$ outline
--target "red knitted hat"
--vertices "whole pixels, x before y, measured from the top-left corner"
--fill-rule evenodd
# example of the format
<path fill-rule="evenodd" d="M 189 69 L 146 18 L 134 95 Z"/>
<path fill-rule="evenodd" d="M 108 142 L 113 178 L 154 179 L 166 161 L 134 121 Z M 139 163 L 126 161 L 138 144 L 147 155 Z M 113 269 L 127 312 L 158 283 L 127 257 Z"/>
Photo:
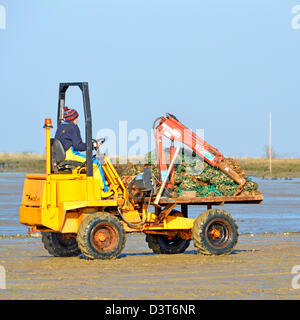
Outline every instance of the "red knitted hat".
<path fill-rule="evenodd" d="M 73 109 L 66 107 L 64 109 L 64 117 L 65 121 L 71 121 L 75 119 L 79 116 L 78 112 L 74 109 Z"/>

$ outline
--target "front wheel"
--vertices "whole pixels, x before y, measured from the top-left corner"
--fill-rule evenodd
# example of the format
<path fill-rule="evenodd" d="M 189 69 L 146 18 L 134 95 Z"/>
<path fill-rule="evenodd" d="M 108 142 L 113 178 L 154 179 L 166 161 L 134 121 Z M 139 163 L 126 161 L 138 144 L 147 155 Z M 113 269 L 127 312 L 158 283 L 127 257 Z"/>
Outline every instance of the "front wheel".
<path fill-rule="evenodd" d="M 194 224 L 192 230 L 192 237 L 195 246 L 200 253 L 207 255 L 222 255 L 229 254 L 233 250 L 237 243 L 239 234 L 238 233 L 238 227 L 233 219 L 230 214 L 223 210 L 217 209 L 211 209 L 206 211 L 201 214 L 195 219 Z"/>
<path fill-rule="evenodd" d="M 77 239 L 78 245 L 82 253 L 89 259 L 112 259 L 117 257 L 121 252 L 125 246 L 126 238 L 126 234 L 122 224 L 118 218 L 111 214 L 103 212 L 96 212 L 98 213 L 91 214 L 83 220 L 78 230 Z"/>

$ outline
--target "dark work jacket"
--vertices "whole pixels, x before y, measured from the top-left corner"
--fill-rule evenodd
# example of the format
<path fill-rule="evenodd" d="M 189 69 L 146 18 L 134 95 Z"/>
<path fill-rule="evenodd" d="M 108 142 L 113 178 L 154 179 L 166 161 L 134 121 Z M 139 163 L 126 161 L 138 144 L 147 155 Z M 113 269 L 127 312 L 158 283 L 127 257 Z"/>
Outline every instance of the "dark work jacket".
<path fill-rule="evenodd" d="M 78 126 L 71 122 L 64 122 L 60 124 L 59 123 L 55 136 L 56 139 L 60 140 L 63 146 L 65 151 L 67 151 L 72 145 L 74 149 L 76 151 L 85 151 L 86 149 L 86 143 L 83 143 L 82 140 L 79 128 Z M 62 133 L 64 129 L 65 131 L 66 132 Z"/>

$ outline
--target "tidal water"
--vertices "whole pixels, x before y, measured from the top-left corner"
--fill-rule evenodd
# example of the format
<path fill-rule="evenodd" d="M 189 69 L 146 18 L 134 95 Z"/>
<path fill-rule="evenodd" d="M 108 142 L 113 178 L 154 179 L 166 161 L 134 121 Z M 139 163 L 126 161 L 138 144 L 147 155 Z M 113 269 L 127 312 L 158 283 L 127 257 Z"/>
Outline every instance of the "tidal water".
<path fill-rule="evenodd" d="M 259 186 L 259 190 L 263 193 L 265 198 L 262 204 L 232 204 L 217 207 L 225 210 L 231 214 L 238 224 L 240 233 L 259 233 L 272 232 L 276 233 L 287 232 L 300 232 L 300 179 L 284 180 L 263 180 L 260 178 L 252 178 Z M 19 208 L 21 204 L 24 179 L 26 173 L 0 173 L 0 235 L 14 235 L 18 234 L 27 235 L 27 228 L 19 223 Z M 206 206 L 190 206 L 189 211 L 189 217 L 196 218 L 199 214 L 205 210 Z"/>

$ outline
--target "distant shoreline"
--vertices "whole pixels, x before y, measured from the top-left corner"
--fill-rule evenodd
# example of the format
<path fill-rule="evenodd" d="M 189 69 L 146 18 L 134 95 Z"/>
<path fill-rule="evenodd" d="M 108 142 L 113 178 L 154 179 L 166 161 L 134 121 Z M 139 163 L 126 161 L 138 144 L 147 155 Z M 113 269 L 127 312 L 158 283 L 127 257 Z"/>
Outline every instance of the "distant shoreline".
<path fill-rule="evenodd" d="M 300 158 L 278 158 L 276 159 L 272 159 L 272 172 L 271 177 L 286 178 L 300 178 Z M 233 158 L 241 164 L 241 166 L 246 172 L 247 176 L 264 177 L 270 177 L 269 166 L 269 160 L 265 158 Z"/>
<path fill-rule="evenodd" d="M 41 154 L 22 153 L 18 154 L 8 153 L 0 153 L 0 172 L 16 172 L 41 173 L 45 172 L 45 155 Z M 272 160 L 272 177 L 285 178 L 300 178 L 300 158 L 279 158 Z M 270 177 L 269 168 L 269 160 L 264 158 L 233 158 L 240 163 L 248 176 L 261 177 Z"/>
<path fill-rule="evenodd" d="M 45 172 L 45 155 L 41 154 L 36 154 L 24 152 L 25 153 L 0 153 L 0 172 L 27 172 L 38 173 Z"/>

